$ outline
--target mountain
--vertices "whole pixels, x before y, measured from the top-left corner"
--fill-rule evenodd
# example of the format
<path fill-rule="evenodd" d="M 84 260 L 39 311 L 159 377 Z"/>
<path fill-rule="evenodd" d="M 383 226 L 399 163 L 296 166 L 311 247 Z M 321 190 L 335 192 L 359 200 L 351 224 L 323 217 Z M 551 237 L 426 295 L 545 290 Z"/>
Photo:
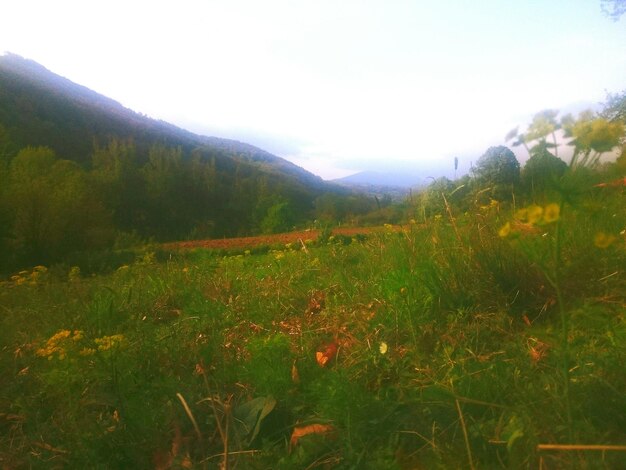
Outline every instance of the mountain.
<path fill-rule="evenodd" d="M 127 245 L 135 240 L 172 241 L 193 238 L 217 238 L 282 232 L 309 225 L 315 219 L 330 217 L 335 221 L 373 209 L 375 201 L 339 185 L 326 181 L 288 161 L 254 146 L 239 141 L 199 135 L 160 120 L 156 120 L 126 108 L 116 101 L 53 73 L 41 65 L 13 54 L 0 56 L 0 273 L 19 267 L 57 262 L 75 253 L 94 252 Z"/>
<path fill-rule="evenodd" d="M 406 190 L 423 186 L 428 183 L 425 183 L 426 174 L 412 171 L 376 172 L 378 171 L 365 171 L 334 180 L 335 183 L 351 187 L 358 187 L 369 186 L 387 188 L 401 188 Z"/>
<path fill-rule="evenodd" d="M 148 149 L 155 144 L 181 148 L 187 152 L 201 148 L 205 154 L 220 159 L 229 159 L 236 163 L 252 165 L 262 171 L 295 180 L 304 185 L 321 190 L 334 189 L 320 178 L 288 161 L 248 144 L 232 140 L 198 135 L 163 121 L 153 119 L 124 107 L 116 101 L 55 74 L 36 62 L 9 53 L 0 57 L 0 123 L 8 132 L 14 144 L 19 147 L 32 146 L 48 146 L 65 158 L 84 164 L 89 163 L 95 145 L 105 145 L 112 138 L 132 140 L 137 147 L 140 155 L 146 154 Z"/>

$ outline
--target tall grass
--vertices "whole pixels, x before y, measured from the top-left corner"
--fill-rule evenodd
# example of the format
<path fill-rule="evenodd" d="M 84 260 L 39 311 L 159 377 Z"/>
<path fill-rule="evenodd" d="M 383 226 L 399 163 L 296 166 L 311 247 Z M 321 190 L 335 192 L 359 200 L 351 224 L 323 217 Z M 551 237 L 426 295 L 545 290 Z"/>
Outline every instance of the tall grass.
<path fill-rule="evenodd" d="M 449 207 L 444 217 L 352 241 L 328 237 L 316 246 L 292 247 L 255 254 L 229 254 L 201 251 L 145 255 L 109 274 L 79 275 L 68 267 L 20 274 L 0 285 L 0 459 L 7 468 L 235 468 L 537 468 L 541 459 L 546 468 L 619 468 L 625 454 L 617 452 L 539 450 L 537 444 L 586 444 L 613 445 L 626 444 L 625 306 L 626 212 L 622 194 L 597 191 L 566 205 L 555 222 L 531 224 L 518 219 L 515 208 L 496 204 L 460 213 Z M 336 348 L 322 367 L 317 355 Z M 504 238 L 501 228 L 509 223 L 513 229 Z"/>

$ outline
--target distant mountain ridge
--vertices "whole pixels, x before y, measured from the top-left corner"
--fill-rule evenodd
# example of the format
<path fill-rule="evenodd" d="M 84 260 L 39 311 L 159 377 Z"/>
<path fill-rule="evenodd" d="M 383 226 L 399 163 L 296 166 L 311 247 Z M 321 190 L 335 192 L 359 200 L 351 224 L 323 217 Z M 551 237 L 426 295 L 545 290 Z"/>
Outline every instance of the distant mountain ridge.
<path fill-rule="evenodd" d="M 9 132 L 15 144 L 22 146 L 48 145 L 65 158 L 72 159 L 84 163 L 93 152 L 94 144 L 105 145 L 109 138 L 132 139 L 139 148 L 145 149 L 156 143 L 175 147 L 179 146 L 188 151 L 200 147 L 210 150 L 214 156 L 251 164 L 267 172 L 284 175 L 308 186 L 330 189 L 334 186 L 326 183 L 319 177 L 284 159 L 251 145 L 234 140 L 198 135 L 161 120 L 156 120 L 126 108 L 116 101 L 50 71 L 40 64 L 15 54 L 9 53 L 0 57 L 0 122 Z"/>
<path fill-rule="evenodd" d="M 369 171 L 364 171 L 341 178 L 332 181 L 336 183 L 351 187 L 374 186 L 378 187 L 399 188 L 408 189 L 421 187 L 429 183 L 424 181 L 425 177 L 415 171 L 406 171 L 402 172 L 396 171 L 385 172 Z"/>

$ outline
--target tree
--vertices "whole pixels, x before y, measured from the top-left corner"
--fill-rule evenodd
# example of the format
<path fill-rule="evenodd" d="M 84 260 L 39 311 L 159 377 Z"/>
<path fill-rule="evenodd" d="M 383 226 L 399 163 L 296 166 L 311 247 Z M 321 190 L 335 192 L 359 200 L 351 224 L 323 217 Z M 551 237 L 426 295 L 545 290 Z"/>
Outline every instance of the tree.
<path fill-rule="evenodd" d="M 540 153 L 538 152 L 531 156 L 524 166 L 521 172 L 521 182 L 525 190 L 534 195 L 535 194 L 557 186 L 557 182 L 567 169 L 567 164 L 546 150 Z"/>
<path fill-rule="evenodd" d="M 15 250 L 21 254 L 21 261 L 27 263 L 44 263 L 52 261 L 72 251 L 90 248 L 102 241 L 103 234 L 107 229 L 106 219 L 102 207 L 92 193 L 85 172 L 76 164 L 67 160 L 59 160 L 51 149 L 45 147 L 29 148 L 20 151 L 11 163 L 9 179 L 9 200 L 11 204 L 12 237 Z"/>
<path fill-rule="evenodd" d="M 113 138 L 106 147 L 96 147 L 92 159 L 93 169 L 91 173 L 95 188 L 100 195 L 105 206 L 112 214 L 117 229 L 130 232 L 137 229 L 142 235 L 147 235 L 145 228 L 145 210 L 146 206 L 145 199 L 145 183 L 139 168 L 136 147 L 131 141 L 125 142 Z"/>
<path fill-rule="evenodd" d="M 517 159 L 511 150 L 505 146 L 490 147 L 479 159 L 473 171 L 474 175 L 480 186 L 491 188 L 491 197 L 500 200 L 508 198 L 511 195 L 515 185 L 518 184 L 520 177 L 520 165 Z"/>
<path fill-rule="evenodd" d="M 276 233 L 288 231 L 292 229 L 295 219 L 295 215 L 288 201 L 284 200 L 273 205 L 268 209 L 267 214 L 261 223 L 261 228 L 264 233 Z"/>
<path fill-rule="evenodd" d="M 603 12 L 608 16 L 612 18 L 614 21 L 618 21 L 623 14 L 626 13 L 626 0 L 601 0 L 601 4 Z"/>
<path fill-rule="evenodd" d="M 626 90 L 624 90 L 620 93 L 616 93 L 614 94 L 608 93 L 603 109 L 599 114 L 599 116 L 611 122 L 619 120 L 626 123 Z"/>

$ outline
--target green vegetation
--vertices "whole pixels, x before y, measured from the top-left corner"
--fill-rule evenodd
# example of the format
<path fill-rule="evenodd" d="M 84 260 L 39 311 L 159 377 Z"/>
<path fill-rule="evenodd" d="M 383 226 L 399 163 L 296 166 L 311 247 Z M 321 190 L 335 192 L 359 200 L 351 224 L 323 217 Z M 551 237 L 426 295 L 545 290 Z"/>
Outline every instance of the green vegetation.
<path fill-rule="evenodd" d="M 617 450 L 550 450 L 539 446 L 565 444 L 609 446 L 626 444 L 626 376 L 622 370 L 626 355 L 626 278 L 626 208 L 622 187 L 593 187 L 612 176 L 619 164 L 604 168 L 568 167 L 555 188 L 526 202 L 466 203 L 463 210 L 445 198 L 444 211 L 421 223 L 356 240 L 323 235 L 317 243 L 256 254 L 221 255 L 204 250 L 164 252 L 150 246 L 110 274 L 85 276 L 78 267 L 36 267 L 13 276 L 0 286 L 3 381 L 0 394 L 0 458 L 5 466 L 45 468 L 51 466 L 121 468 L 486 468 L 562 468 L 619 468 L 625 455 Z"/>
<path fill-rule="evenodd" d="M 4 468 L 360 468 L 385 469 L 442 468 L 621 468 L 626 444 L 626 275 L 626 206 L 624 199 L 624 95 L 611 95 L 603 112 L 558 119 L 555 110 L 538 113 L 524 134 L 514 131 L 507 137 L 528 150 L 529 158 L 523 169 L 508 147 L 490 147 L 471 173 L 458 180 L 435 179 L 428 189 L 402 203 L 324 191 L 246 162 L 246 158 L 223 158 L 210 149 L 115 138 L 92 146 L 88 162 L 66 156 L 46 143 L 23 145 L 19 130 L 0 127 L 0 197 L 0 270 L 30 265 L 0 281 L 0 462 Z M 143 241 L 288 230 L 316 218 L 323 230 L 316 241 L 235 252 L 168 248 Z M 386 223 L 384 232 L 352 237 L 333 235 L 330 226 L 339 221 Z M 566 162 L 559 157 L 557 131 L 570 139 L 572 155 Z M 605 153 L 622 148 L 616 161 L 604 160 Z"/>

